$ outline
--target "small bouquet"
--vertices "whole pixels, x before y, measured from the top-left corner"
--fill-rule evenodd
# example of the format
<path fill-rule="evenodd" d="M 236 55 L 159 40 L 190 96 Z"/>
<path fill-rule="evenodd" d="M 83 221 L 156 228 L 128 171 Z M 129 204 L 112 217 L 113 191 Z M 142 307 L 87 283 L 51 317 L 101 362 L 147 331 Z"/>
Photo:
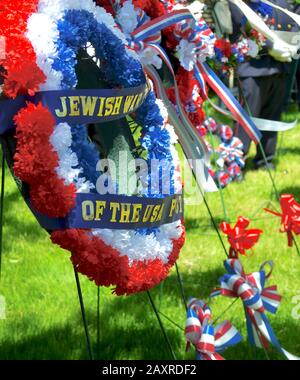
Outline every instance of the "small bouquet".
<path fill-rule="evenodd" d="M 237 65 L 245 61 L 245 57 L 249 50 L 246 38 L 242 40 L 237 43 L 232 43 L 227 39 L 222 38 L 216 40 L 214 47 L 215 55 L 213 58 L 209 58 L 207 61 L 211 67 L 215 70 L 224 74 L 227 73 L 231 69 L 237 67 Z"/>

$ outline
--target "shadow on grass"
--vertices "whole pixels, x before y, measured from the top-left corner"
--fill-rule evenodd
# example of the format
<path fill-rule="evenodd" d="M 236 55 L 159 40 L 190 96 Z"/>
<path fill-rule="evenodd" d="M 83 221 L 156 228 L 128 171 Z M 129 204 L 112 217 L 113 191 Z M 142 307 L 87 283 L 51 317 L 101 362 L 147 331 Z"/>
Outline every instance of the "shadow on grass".
<path fill-rule="evenodd" d="M 11 238 L 16 238 L 21 235 L 25 235 L 28 239 L 36 241 L 39 238 L 45 235 L 46 232 L 35 222 L 27 217 L 27 215 L 22 212 L 23 210 L 19 210 L 20 214 L 18 214 L 18 208 L 14 207 L 11 207 L 12 203 L 17 203 L 24 202 L 24 207 L 27 208 L 27 206 L 20 193 L 17 188 L 12 192 L 5 195 L 4 212 L 4 226 L 8 226 L 8 231 L 10 239 L 6 239 L 4 234 L 4 239 L 3 244 L 4 250 L 9 248 L 11 243 Z"/>
<path fill-rule="evenodd" d="M 202 218 L 193 218 L 189 217 L 185 218 L 185 227 L 187 231 L 192 230 L 199 229 L 199 233 L 203 231 L 204 227 L 206 231 L 210 231 L 208 232 L 215 231 L 215 230 L 214 226 L 210 219 L 209 215 L 206 216 L 208 217 Z M 222 221 L 223 223 L 224 219 L 223 217 L 215 216 L 213 212 L 214 219 L 217 226 L 219 226 Z"/>
<path fill-rule="evenodd" d="M 111 302 L 106 304 L 101 310 L 101 327 L 100 334 L 101 336 L 99 350 L 97 357 L 102 360 L 122 359 L 131 358 L 154 360 L 164 360 L 173 359 L 167 346 L 155 315 L 148 300 L 147 294 L 143 293 L 137 295 L 121 298 L 117 297 Z M 183 332 L 166 322 L 162 318 L 165 329 L 172 346 L 173 350 L 179 352 L 184 351 L 183 338 Z M 96 315 L 93 313 L 89 313 L 88 320 L 96 326 Z M 158 309 L 158 303 L 154 292 L 151 293 Z M 97 354 L 97 344 L 93 349 Z"/>
<path fill-rule="evenodd" d="M 296 201 L 300 203 L 300 187 L 290 186 L 286 187 L 284 187 L 279 189 L 280 194 L 291 194 L 295 196 Z"/>
<path fill-rule="evenodd" d="M 182 280 L 183 285 L 186 298 L 195 297 L 199 299 L 205 299 L 207 300 L 211 292 L 214 288 L 218 286 L 218 280 L 225 272 L 223 265 L 221 265 L 210 270 L 203 272 L 197 272 L 193 269 L 193 273 L 180 273 Z M 176 274 L 171 274 L 168 278 L 164 283 L 164 290 L 166 294 L 171 295 L 175 298 L 176 297 L 178 302 L 181 302 L 181 290 L 179 284 L 178 279 Z"/>
<path fill-rule="evenodd" d="M 300 148 L 298 147 L 281 147 L 279 151 L 279 157 L 283 159 L 285 154 L 300 155 Z"/>
<path fill-rule="evenodd" d="M 272 320 L 272 328 L 278 340 L 281 344 L 283 348 L 290 352 L 292 355 L 300 356 L 300 342 L 298 338 L 300 335 L 300 323 L 292 318 L 289 318 L 285 323 L 279 319 Z M 244 360 L 267 360 L 268 358 L 271 360 L 286 360 L 285 356 L 272 346 L 267 349 L 267 356 L 263 349 L 257 348 L 250 346 L 245 335 L 243 340 L 240 344 L 229 349 L 223 354 L 227 359 L 232 360 L 241 359 L 241 351 L 243 354 Z"/>
<path fill-rule="evenodd" d="M 154 360 L 167 360 L 171 357 L 154 314 L 151 308 L 146 293 L 126 297 L 115 297 L 109 303 L 101 304 L 101 314 L 100 343 L 97 348 L 96 329 L 97 322 L 96 309 L 88 307 L 87 315 L 95 358 L 103 360 L 113 360 L 131 358 Z M 77 359 L 84 360 L 88 359 L 85 337 L 80 314 L 79 313 L 66 325 L 52 327 L 25 337 L 16 342 L 8 338 L 0 343 L 0 359 L 9 360 L 44 360 Z M 295 320 L 291 318 L 285 321 L 278 319 L 272 320 L 272 328 L 285 349 L 296 355 L 300 355 L 300 343 L 297 338 L 300 334 L 300 324 Z M 227 350 L 223 354 L 226 359 L 233 360 L 265 360 L 266 356 L 263 350 L 249 346 L 245 335 L 243 342 Z M 178 359 L 194 359 L 193 349 L 190 354 L 185 354 L 185 341 L 183 331 L 169 323 L 162 317 L 167 334 Z M 168 316 L 184 328 L 185 312 L 183 306 L 178 303 L 180 298 L 177 294 L 171 301 L 178 304 L 177 314 Z M 285 359 L 283 355 L 271 347 L 267 350 L 269 358 L 273 360 Z M 168 292 L 165 296 L 170 297 L 169 290 L 174 291 L 174 287 L 167 284 Z M 157 304 L 157 289 L 151 292 Z M 198 296 L 194 288 L 186 287 L 186 291 L 194 291 L 193 295 Z M 212 275 L 208 271 L 205 276 Z M 170 302 L 169 297 L 166 302 Z"/>
<path fill-rule="evenodd" d="M 2 340 L 0 347 L 0 360 L 57 360 L 74 358 L 74 351 L 78 359 L 84 360 L 88 358 L 83 329 L 81 327 L 82 325 L 78 315 L 77 319 L 75 319 L 70 324 L 61 326 L 53 327 L 31 336 L 25 336 L 22 340 L 15 342 L 12 340 Z M 78 328 L 74 328 L 74 326 L 79 326 Z"/>

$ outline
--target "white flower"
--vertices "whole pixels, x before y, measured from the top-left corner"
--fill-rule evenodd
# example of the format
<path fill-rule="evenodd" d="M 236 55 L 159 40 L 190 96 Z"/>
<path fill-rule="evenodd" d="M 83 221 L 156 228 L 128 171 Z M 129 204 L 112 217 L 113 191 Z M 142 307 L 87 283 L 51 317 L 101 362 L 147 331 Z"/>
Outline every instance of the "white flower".
<path fill-rule="evenodd" d="M 160 110 L 160 113 L 164 120 L 164 123 L 167 123 L 168 119 L 168 112 L 165 106 L 163 101 L 160 99 L 156 99 L 156 103 Z"/>
<path fill-rule="evenodd" d="M 253 58 L 257 57 L 257 56 L 259 52 L 259 48 L 255 41 L 254 41 L 250 39 L 248 39 L 248 55 Z"/>
<path fill-rule="evenodd" d="M 197 58 L 196 49 L 196 45 L 193 43 L 189 43 L 186 39 L 182 39 L 177 47 L 177 51 L 179 60 L 182 66 L 188 71 L 192 71 L 196 62 Z"/>
<path fill-rule="evenodd" d="M 162 61 L 158 54 L 155 50 L 150 47 L 146 47 L 148 48 L 141 50 L 143 51 L 138 52 L 138 55 L 140 60 L 143 65 L 152 65 L 156 67 L 157 69 L 161 69 L 162 65 Z"/>
<path fill-rule="evenodd" d="M 214 57 L 215 53 L 214 49 L 215 39 L 216 38 L 208 38 L 202 41 L 203 45 L 201 49 L 201 51 L 198 55 L 198 61 L 201 62 L 205 62 L 206 58 L 209 57 Z"/>
<path fill-rule="evenodd" d="M 194 1 L 193 3 L 187 6 L 187 7 L 190 11 L 196 20 L 199 21 L 202 17 L 203 11 L 206 5 L 205 4 L 198 1 Z"/>
<path fill-rule="evenodd" d="M 138 24 L 138 15 L 131 1 L 125 1 L 122 8 L 118 11 L 116 19 L 119 24 L 121 27 L 124 34 L 128 37 L 136 28 Z"/>

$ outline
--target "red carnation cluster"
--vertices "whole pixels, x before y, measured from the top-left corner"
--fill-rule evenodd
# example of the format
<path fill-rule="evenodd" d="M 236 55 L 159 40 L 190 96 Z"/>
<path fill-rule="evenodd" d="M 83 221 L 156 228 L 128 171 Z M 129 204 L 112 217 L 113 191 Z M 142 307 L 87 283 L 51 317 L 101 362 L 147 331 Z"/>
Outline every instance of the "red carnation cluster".
<path fill-rule="evenodd" d="M 215 43 L 215 47 L 221 50 L 223 54 L 226 58 L 229 58 L 231 56 L 232 52 L 232 48 L 231 44 L 228 40 L 224 39 L 217 39 Z"/>
<path fill-rule="evenodd" d="M 17 146 L 16 153 L 14 158 L 15 162 L 14 167 L 15 174 L 22 180 L 30 185 L 30 196 L 32 204 L 39 212 L 52 217 L 64 217 L 75 205 L 75 197 L 76 189 L 74 185 L 66 186 L 63 180 L 56 175 L 56 169 L 58 165 L 58 157 L 50 142 L 50 138 L 54 130 L 55 124 L 55 120 L 51 113 L 41 104 L 35 105 L 31 103 L 16 115 L 14 119 L 17 126 L 16 132 L 17 142 Z"/>
<path fill-rule="evenodd" d="M 176 76 L 176 81 L 177 83 L 181 101 L 185 108 L 188 114 L 189 118 L 194 126 L 201 126 L 205 120 L 206 116 L 203 107 L 203 99 L 199 94 L 202 92 L 198 82 L 195 78 L 193 72 L 190 72 L 181 67 L 180 67 Z M 168 94 L 169 98 L 173 104 L 176 104 L 176 100 L 174 88 L 168 89 Z"/>
<path fill-rule="evenodd" d="M 63 248 L 72 252 L 71 259 L 77 271 L 85 275 L 91 280 L 95 281 L 97 286 L 106 286 L 117 285 L 113 292 L 118 295 L 127 295 L 148 290 L 166 278 L 170 269 L 178 259 L 179 253 L 184 243 L 185 237 L 184 232 L 179 240 L 173 240 L 173 250 L 169 258 L 169 262 L 165 264 L 159 259 L 146 262 L 140 261 L 136 261 L 130 266 L 127 256 L 120 256 L 119 252 L 110 246 L 106 245 L 102 240 L 89 234 L 84 230 L 75 230 L 57 231 L 52 233 L 51 238 L 53 242 L 59 245 Z"/>
<path fill-rule="evenodd" d="M 27 25 L 27 21 L 31 14 L 37 10 L 38 0 L 12 0 L 1 3 L 1 16 L 0 35 L 5 37 L 6 51 L 5 59 L 0 60 L 0 64 L 5 69 L 3 90 L 5 95 L 11 98 L 15 98 L 18 94 L 26 94 L 33 95 L 38 89 L 40 84 L 44 82 L 46 78 L 44 74 L 36 64 L 36 55 L 29 40 L 25 36 Z"/>

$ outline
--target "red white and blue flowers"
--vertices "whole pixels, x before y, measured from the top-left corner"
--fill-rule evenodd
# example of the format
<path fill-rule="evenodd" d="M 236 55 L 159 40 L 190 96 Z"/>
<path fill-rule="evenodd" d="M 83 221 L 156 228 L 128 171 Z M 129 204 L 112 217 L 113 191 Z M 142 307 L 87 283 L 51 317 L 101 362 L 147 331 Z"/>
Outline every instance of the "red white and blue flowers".
<path fill-rule="evenodd" d="M 146 79 L 137 55 L 130 49 L 126 38 L 110 14 L 90 0 L 39 0 L 25 1 L 4 1 L 4 13 L 0 16 L 8 21 L 0 26 L 2 34 L 7 38 L 7 58 L 1 63 L 6 71 L 5 82 L 3 87 L 4 93 L 9 99 L 21 94 L 32 94 L 41 90 L 45 91 L 76 88 L 77 80 L 75 68 L 78 49 L 91 44 L 95 50 L 96 58 L 105 63 L 104 73 L 107 81 L 113 87 L 132 87 L 145 83 Z M 14 169 L 16 175 L 29 185 L 31 203 L 36 210 L 50 217 L 65 217 L 74 205 L 78 193 L 96 192 L 98 151 L 89 140 L 85 125 L 69 125 L 65 123 L 56 124 L 54 117 L 44 105 L 30 103 L 15 116 L 17 144 Z M 129 294 L 149 289 L 165 278 L 178 257 L 181 248 L 184 242 L 184 229 L 181 220 L 149 231 L 127 230 L 86 230 L 72 229 L 52 232 L 51 239 L 62 247 L 72 252 L 72 261 L 78 271 L 86 275 L 98 285 L 114 286 L 117 295 Z M 167 114 L 162 103 L 157 100 L 151 91 L 136 115 L 136 120 L 142 128 L 141 145 L 147 151 L 148 159 L 154 158 L 167 160 L 173 168 L 173 192 L 179 191 L 182 185 L 178 169 L 178 157 L 174 146 L 176 136 L 167 121 Z M 144 191 L 144 196 L 152 196 Z"/>

